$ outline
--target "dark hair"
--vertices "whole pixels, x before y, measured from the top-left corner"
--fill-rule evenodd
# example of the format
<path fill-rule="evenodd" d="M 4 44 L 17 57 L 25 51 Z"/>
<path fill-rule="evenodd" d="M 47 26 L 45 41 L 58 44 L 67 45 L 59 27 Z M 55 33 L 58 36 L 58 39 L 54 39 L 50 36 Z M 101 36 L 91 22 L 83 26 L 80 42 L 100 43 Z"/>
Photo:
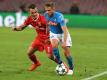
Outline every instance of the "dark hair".
<path fill-rule="evenodd" d="M 44 4 L 46 5 L 44 6 L 49 7 L 55 7 L 55 3 L 53 2 L 48 2 Z"/>
<path fill-rule="evenodd" d="M 30 8 L 33 9 L 37 8 L 35 4 L 31 4 L 27 7 L 30 9 Z"/>

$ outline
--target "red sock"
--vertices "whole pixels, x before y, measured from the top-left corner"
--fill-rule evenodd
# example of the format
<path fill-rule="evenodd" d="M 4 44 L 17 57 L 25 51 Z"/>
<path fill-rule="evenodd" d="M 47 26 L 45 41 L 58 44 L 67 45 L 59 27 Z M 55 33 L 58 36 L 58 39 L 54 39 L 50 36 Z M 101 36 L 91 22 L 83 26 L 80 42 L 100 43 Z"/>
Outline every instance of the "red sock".
<path fill-rule="evenodd" d="M 37 57 L 33 54 L 30 56 L 29 57 L 29 58 L 32 62 L 36 64 L 38 61 Z"/>
<path fill-rule="evenodd" d="M 54 60 L 57 64 L 58 62 L 57 58 L 55 58 L 54 56 Z"/>

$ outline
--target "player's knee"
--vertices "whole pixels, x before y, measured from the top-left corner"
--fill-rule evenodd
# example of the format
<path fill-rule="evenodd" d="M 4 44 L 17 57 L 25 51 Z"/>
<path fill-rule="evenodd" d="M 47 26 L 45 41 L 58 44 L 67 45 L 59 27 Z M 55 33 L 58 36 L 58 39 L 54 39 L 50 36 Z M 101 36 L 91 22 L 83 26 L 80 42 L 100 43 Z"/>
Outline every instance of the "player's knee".
<path fill-rule="evenodd" d="M 31 53 L 29 52 L 26 53 L 28 54 L 26 55 L 31 56 Z"/>
<path fill-rule="evenodd" d="M 28 57 L 29 56 L 32 56 L 33 53 L 34 55 L 35 49 L 31 47 L 30 47 L 27 52 Z"/>
<path fill-rule="evenodd" d="M 67 51 L 65 51 L 64 54 L 66 57 L 70 56 L 70 53 Z"/>
<path fill-rule="evenodd" d="M 29 51 L 28 53 L 27 51 L 27 54 L 29 57 L 32 56 L 33 53 Z"/>
<path fill-rule="evenodd" d="M 53 44 L 52 47 L 54 48 L 58 48 L 58 45 L 57 44 Z"/>
<path fill-rule="evenodd" d="M 52 42 L 52 46 L 53 48 L 57 48 L 58 46 L 58 41 L 57 40 L 53 40 Z"/>

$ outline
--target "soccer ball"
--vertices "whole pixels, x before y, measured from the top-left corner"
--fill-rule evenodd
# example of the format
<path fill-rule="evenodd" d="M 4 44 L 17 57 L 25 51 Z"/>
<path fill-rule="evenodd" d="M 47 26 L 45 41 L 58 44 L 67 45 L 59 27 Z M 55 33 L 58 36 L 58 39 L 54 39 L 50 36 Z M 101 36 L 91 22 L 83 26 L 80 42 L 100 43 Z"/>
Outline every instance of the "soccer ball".
<path fill-rule="evenodd" d="M 56 69 L 55 70 L 57 74 L 61 76 L 65 75 L 68 71 L 68 69 L 63 65 L 57 65 Z"/>

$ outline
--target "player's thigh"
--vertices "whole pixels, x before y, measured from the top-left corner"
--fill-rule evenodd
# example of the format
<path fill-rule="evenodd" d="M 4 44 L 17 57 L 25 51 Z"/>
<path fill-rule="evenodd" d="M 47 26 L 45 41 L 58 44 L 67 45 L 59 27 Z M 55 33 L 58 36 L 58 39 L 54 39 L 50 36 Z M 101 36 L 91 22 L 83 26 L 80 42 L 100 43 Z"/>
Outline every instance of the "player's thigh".
<path fill-rule="evenodd" d="M 50 40 L 53 47 L 58 47 L 59 40 L 58 35 L 59 34 L 50 33 Z"/>
<path fill-rule="evenodd" d="M 46 53 L 48 56 L 48 57 L 52 56 L 52 47 L 51 43 L 49 44 L 44 44 L 44 48 L 46 52 Z"/>
<path fill-rule="evenodd" d="M 59 41 L 56 39 L 52 39 L 51 42 L 53 47 L 58 47 L 58 45 Z"/>
<path fill-rule="evenodd" d="M 35 38 L 33 42 L 31 43 L 30 47 L 31 47 L 39 51 L 43 51 L 44 49 L 44 48 L 43 44 L 39 38 Z"/>

